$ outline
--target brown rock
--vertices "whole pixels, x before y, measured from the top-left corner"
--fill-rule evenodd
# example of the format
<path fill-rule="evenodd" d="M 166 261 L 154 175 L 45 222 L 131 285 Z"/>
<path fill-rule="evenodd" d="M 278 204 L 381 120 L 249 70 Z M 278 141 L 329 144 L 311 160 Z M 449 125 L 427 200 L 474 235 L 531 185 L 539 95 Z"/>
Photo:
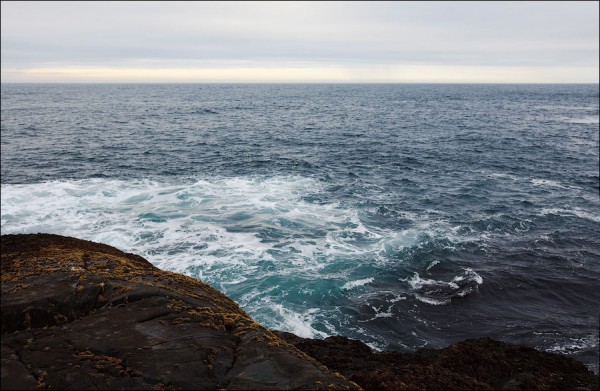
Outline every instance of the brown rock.
<path fill-rule="evenodd" d="M 359 385 L 368 390 L 508 389 L 598 389 L 598 377 L 575 360 L 561 355 L 546 353 L 524 346 L 507 344 L 485 338 L 464 341 L 439 350 L 421 350 L 413 353 L 374 352 L 364 343 L 343 337 L 330 337 L 323 340 L 306 339 L 285 332 L 271 332 L 255 322 L 231 300 L 206 284 L 186 276 L 159 270 L 139 256 L 125 253 L 106 245 L 55 235 L 39 234 L 35 235 L 2 235 L 2 294 L 1 389 L 353 389 L 359 389 Z"/>
<path fill-rule="evenodd" d="M 1 236 L 2 320 L 2 362 L 1 389 L 335 389 L 358 389 L 357 385 L 334 373 L 252 320 L 236 303 L 206 284 L 186 276 L 159 270 L 139 256 L 122 252 L 112 247 L 87 241 L 54 235 L 38 234 L 34 235 L 5 235 Z"/>

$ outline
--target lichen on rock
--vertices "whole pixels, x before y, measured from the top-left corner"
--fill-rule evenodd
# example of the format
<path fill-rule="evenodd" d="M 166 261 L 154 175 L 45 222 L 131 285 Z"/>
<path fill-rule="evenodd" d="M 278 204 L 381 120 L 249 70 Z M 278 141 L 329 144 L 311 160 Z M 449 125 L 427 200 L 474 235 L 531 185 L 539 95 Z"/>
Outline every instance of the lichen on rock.
<path fill-rule="evenodd" d="M 187 276 L 160 270 L 141 257 L 125 253 L 107 245 L 56 235 L 2 235 L 2 389 L 329 389 L 359 389 L 357 385 L 335 374 L 319 363 L 305 359 L 299 351 L 253 320 L 236 303 L 208 285 Z"/>
<path fill-rule="evenodd" d="M 598 389 L 598 377 L 578 361 L 561 355 L 543 352 L 524 346 L 507 344 L 487 338 L 467 340 L 442 349 L 426 349 L 411 353 L 391 352 L 374 352 L 364 343 L 339 336 L 318 340 L 302 338 L 290 333 L 269 330 L 256 322 L 232 300 L 208 285 L 187 276 L 160 270 L 140 256 L 125 253 L 110 246 L 58 235 L 34 234 L 30 235 L 3 235 L 1 252 L 2 362 L 1 389 L 365 389 L 369 390 L 502 389 L 572 389 L 589 390 Z"/>

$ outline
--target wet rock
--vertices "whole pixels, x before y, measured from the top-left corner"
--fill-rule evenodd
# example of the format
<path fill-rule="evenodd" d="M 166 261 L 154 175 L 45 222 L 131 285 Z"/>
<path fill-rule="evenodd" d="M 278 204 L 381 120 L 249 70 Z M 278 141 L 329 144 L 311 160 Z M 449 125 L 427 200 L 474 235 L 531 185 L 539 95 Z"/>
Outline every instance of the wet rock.
<path fill-rule="evenodd" d="M 1 239 L 2 316 L 1 389 L 359 389 L 356 385 L 300 351 L 254 321 L 229 298 L 204 283 L 182 275 L 159 270 L 139 256 L 125 253 L 106 245 L 55 235 L 38 234 L 34 235 L 3 235 Z"/>

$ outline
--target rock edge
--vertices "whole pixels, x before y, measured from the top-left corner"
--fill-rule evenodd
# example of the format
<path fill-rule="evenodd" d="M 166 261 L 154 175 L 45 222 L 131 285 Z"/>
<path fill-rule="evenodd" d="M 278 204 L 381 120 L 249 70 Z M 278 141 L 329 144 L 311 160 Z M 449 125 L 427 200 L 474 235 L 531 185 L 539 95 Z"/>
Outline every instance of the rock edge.
<path fill-rule="evenodd" d="M 192 278 L 158 269 L 138 255 L 125 253 L 107 245 L 52 234 L 29 234 L 25 235 L 1 235 L 1 258 L 2 354 L 1 389 L 360 389 L 394 390 L 405 389 L 576 389 L 585 390 L 598 389 L 598 378 L 581 363 L 565 356 L 543 352 L 524 346 L 507 344 L 486 338 L 467 340 L 439 350 L 421 350 L 413 353 L 374 352 L 364 343 L 343 337 L 330 337 L 323 340 L 305 339 L 290 333 L 269 330 L 254 321 L 233 301 L 210 286 Z"/>
<path fill-rule="evenodd" d="M 1 239 L 2 319 L 2 360 L 1 389 L 8 389 L 321 389 L 361 389 L 356 385 L 303 353 L 251 319 L 236 303 L 208 285 L 187 276 L 160 270 L 141 257 L 123 252 L 109 246 L 73 238 L 47 234 L 3 235 Z"/>

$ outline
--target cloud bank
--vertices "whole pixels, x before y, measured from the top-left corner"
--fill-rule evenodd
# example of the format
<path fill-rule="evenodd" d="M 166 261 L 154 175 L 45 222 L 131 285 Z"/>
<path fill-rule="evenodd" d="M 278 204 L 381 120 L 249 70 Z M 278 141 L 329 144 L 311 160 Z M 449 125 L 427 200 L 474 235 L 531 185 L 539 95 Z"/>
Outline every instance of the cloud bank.
<path fill-rule="evenodd" d="M 566 82 L 598 83 L 599 31 L 598 2 L 281 2 L 2 2 L 1 38 L 2 64 L 2 82 L 70 82 L 376 82 Z"/>

